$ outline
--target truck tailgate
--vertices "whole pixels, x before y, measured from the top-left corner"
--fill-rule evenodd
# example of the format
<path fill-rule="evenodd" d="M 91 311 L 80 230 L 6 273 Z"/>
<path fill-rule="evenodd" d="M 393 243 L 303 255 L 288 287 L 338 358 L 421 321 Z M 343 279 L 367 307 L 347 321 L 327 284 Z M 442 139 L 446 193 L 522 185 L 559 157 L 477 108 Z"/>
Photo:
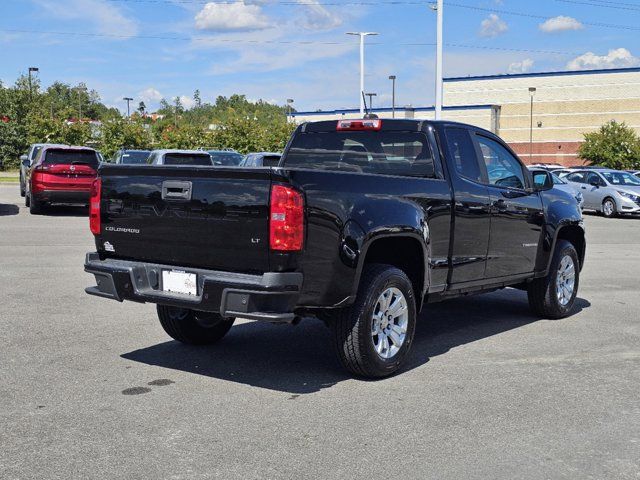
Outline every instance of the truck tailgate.
<path fill-rule="evenodd" d="M 269 235 L 268 210 L 271 181 L 269 169 L 109 165 L 101 167 L 102 195 L 101 210 L 102 224 L 101 233 L 96 238 L 98 250 L 104 257 L 139 260 L 188 267 L 249 273 L 269 271 Z"/>

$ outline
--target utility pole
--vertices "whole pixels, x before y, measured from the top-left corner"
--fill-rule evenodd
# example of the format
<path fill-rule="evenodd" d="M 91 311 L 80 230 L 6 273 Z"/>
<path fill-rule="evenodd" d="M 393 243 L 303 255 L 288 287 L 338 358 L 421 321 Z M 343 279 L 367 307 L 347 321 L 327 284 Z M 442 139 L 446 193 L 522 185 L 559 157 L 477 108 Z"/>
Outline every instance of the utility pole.
<path fill-rule="evenodd" d="M 533 134 L 533 108 L 534 96 L 536 92 L 536 87 L 529 87 L 530 101 L 530 133 L 529 156 L 529 163 L 532 163 L 532 154 Z"/>
<path fill-rule="evenodd" d="M 394 75 L 389 76 L 389 79 L 392 80 L 392 118 L 395 118 L 395 90 L 396 78 L 398 78 Z"/>
<path fill-rule="evenodd" d="M 443 93 L 443 0 L 437 0 L 436 4 L 430 4 L 430 8 L 437 12 L 436 45 L 436 57 L 435 102 L 435 119 L 440 120 L 442 115 Z"/>
<path fill-rule="evenodd" d="M 369 110 L 372 114 L 373 112 L 372 98 L 377 96 L 377 93 L 366 93 L 365 95 L 369 97 Z"/>
<path fill-rule="evenodd" d="M 365 111 L 364 100 L 363 95 L 365 91 L 364 86 L 364 78 L 365 74 L 364 65 L 364 44 L 366 36 L 375 36 L 379 34 L 375 32 L 347 32 L 347 35 L 354 35 L 360 37 L 360 91 L 359 95 L 360 99 L 360 115 L 364 116 Z"/>
<path fill-rule="evenodd" d="M 30 102 L 32 99 L 32 72 L 34 72 L 34 73 L 39 71 L 39 67 L 29 67 L 28 70 L 28 76 L 29 90 Z"/>
<path fill-rule="evenodd" d="M 130 102 L 133 101 L 133 98 L 129 97 L 123 97 L 123 101 L 124 99 L 127 103 L 127 117 L 130 118 Z"/>

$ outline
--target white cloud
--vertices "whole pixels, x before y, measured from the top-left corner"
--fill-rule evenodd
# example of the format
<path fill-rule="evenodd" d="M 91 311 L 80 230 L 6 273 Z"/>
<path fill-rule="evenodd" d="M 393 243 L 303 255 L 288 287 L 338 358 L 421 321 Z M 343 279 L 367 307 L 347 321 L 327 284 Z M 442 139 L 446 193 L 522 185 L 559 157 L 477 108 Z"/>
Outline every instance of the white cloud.
<path fill-rule="evenodd" d="M 195 15 L 195 25 L 197 29 L 223 32 L 261 30 L 269 27 L 270 23 L 258 2 L 238 2 L 229 4 L 211 3 L 207 3 L 200 12 Z"/>
<path fill-rule="evenodd" d="M 534 64 L 534 60 L 528 58 L 521 61 L 514 62 L 509 65 L 508 69 L 508 73 L 512 74 L 525 73 L 531 70 Z"/>
<path fill-rule="evenodd" d="M 479 34 L 483 37 L 495 37 L 507 31 L 509 26 L 496 14 L 492 13 L 485 19 L 481 22 L 481 26 Z"/>
<path fill-rule="evenodd" d="M 318 0 L 296 0 L 301 4 L 306 6 L 305 17 L 303 23 L 306 28 L 314 30 L 326 30 L 335 28 L 343 24 L 342 17 L 331 12 L 321 5 L 319 4 Z"/>
<path fill-rule="evenodd" d="M 558 16 L 556 17 L 550 18 L 543 23 L 538 26 L 540 30 L 546 33 L 551 33 L 567 31 L 578 30 L 585 28 L 582 23 L 574 18 L 567 16 Z"/>
<path fill-rule="evenodd" d="M 157 89 L 152 87 L 149 87 L 144 90 L 138 93 L 137 97 L 146 103 L 155 103 L 160 101 L 164 97 Z"/>
<path fill-rule="evenodd" d="M 184 95 L 180 95 L 179 98 L 182 105 L 185 109 L 189 109 L 193 108 L 196 104 L 195 100 L 191 97 Z"/>
<path fill-rule="evenodd" d="M 82 21 L 93 25 L 98 32 L 105 34 L 113 34 L 122 35 L 123 37 L 136 35 L 138 31 L 137 23 L 111 2 L 103 0 L 71 0 L 64 2 L 53 0 L 36 0 L 37 4 L 47 11 L 47 13 L 57 19 Z"/>
<path fill-rule="evenodd" d="M 640 58 L 636 57 L 628 50 L 624 48 L 617 48 L 609 51 L 607 55 L 597 55 L 592 52 L 588 52 L 568 62 L 566 68 L 570 70 L 604 69 L 609 68 L 633 67 L 640 65 Z"/>

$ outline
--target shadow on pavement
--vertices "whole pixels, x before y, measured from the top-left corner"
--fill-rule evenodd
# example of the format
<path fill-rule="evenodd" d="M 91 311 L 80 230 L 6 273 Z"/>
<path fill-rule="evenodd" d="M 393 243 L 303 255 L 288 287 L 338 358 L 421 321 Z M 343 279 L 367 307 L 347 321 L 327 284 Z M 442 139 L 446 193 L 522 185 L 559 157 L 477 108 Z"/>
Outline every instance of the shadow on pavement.
<path fill-rule="evenodd" d="M 334 356 L 329 330 L 320 322 L 309 319 L 297 326 L 268 324 L 257 322 L 236 325 L 218 345 L 207 347 L 187 346 L 173 340 L 123 354 L 122 358 L 139 362 L 249 385 L 295 394 L 313 393 L 350 378 L 341 368 Z M 510 289 L 491 294 L 457 299 L 426 306 L 421 315 L 411 354 L 402 373 L 425 364 L 433 357 L 444 354 L 455 347 L 496 335 L 540 320 L 529 312 L 526 293 Z M 576 302 L 576 313 L 591 305 L 588 301 L 579 298 Z"/>
<path fill-rule="evenodd" d="M 8 216 L 17 215 L 19 212 L 19 208 L 17 205 L 13 204 L 0 204 L 0 216 Z"/>

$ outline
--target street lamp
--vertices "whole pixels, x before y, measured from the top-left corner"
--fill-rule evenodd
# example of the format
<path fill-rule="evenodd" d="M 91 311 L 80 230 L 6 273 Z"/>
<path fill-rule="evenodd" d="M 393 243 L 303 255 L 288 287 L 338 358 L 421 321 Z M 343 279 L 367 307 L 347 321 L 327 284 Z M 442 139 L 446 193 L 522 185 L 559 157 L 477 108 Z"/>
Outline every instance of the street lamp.
<path fill-rule="evenodd" d="M 348 35 L 360 36 L 360 90 L 359 94 L 360 100 L 360 115 L 364 117 L 364 100 L 362 96 L 364 92 L 364 41 L 366 36 L 375 36 L 379 34 L 375 32 L 347 32 L 347 36 Z"/>
<path fill-rule="evenodd" d="M 130 119 L 130 102 L 133 101 L 133 98 L 129 97 L 123 97 L 123 100 L 127 102 L 127 115 Z"/>
<path fill-rule="evenodd" d="M 529 87 L 528 91 L 530 95 L 530 137 L 529 154 L 529 158 L 530 164 L 532 161 L 532 156 L 533 122 L 533 106 L 534 96 L 537 90 L 535 87 Z"/>
<path fill-rule="evenodd" d="M 389 79 L 392 80 L 392 118 L 395 118 L 395 86 L 396 78 L 398 78 L 394 75 L 389 76 Z"/>
<path fill-rule="evenodd" d="M 286 100 L 288 109 L 288 115 L 287 120 L 288 122 L 290 115 L 291 117 L 293 107 L 292 106 L 295 100 L 290 98 Z"/>
<path fill-rule="evenodd" d="M 32 73 L 39 72 L 39 68 L 37 67 L 29 67 L 28 70 L 28 79 L 29 85 L 30 101 L 32 98 Z"/>
<path fill-rule="evenodd" d="M 372 102 L 373 97 L 377 97 L 377 93 L 366 93 L 365 95 L 369 97 L 369 110 L 372 114 L 373 107 Z"/>

